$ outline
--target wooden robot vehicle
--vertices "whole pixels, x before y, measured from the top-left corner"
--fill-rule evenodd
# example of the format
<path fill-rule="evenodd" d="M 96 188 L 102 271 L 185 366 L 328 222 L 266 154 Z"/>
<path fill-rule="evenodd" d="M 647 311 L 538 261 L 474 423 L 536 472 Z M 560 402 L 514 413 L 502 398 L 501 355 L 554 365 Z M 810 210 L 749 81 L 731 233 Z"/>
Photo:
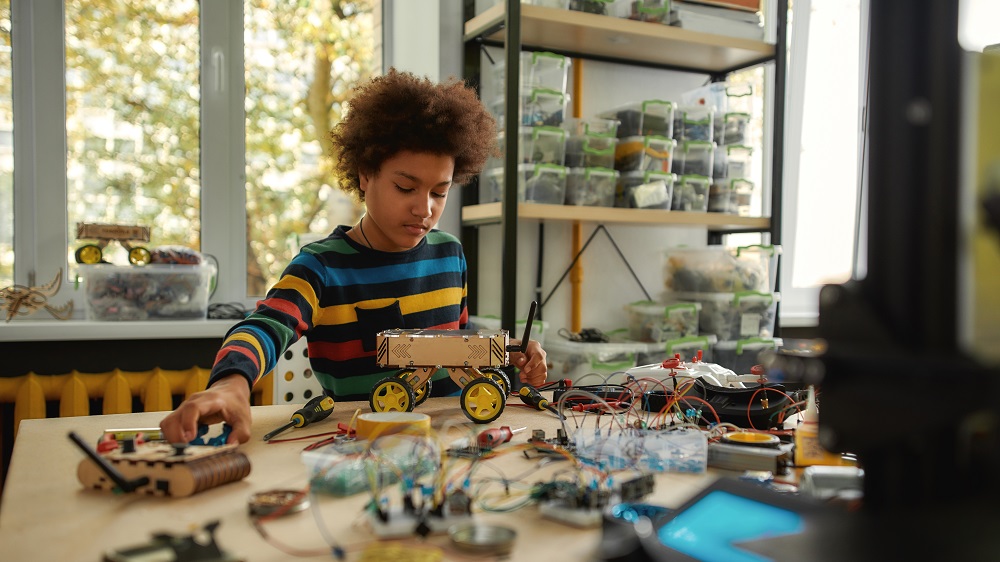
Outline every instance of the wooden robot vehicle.
<path fill-rule="evenodd" d="M 430 395 L 433 374 L 440 369 L 446 369 L 451 379 L 461 388 L 460 404 L 465 415 L 475 423 L 488 423 L 498 418 L 503 412 L 511 387 L 509 379 L 501 369 L 509 365 L 509 351 L 526 351 L 537 303 L 532 302 L 520 345 L 510 345 L 508 332 L 502 329 L 456 330 L 420 330 L 394 329 L 381 332 L 377 335 L 377 362 L 380 367 L 397 368 L 398 372 L 379 381 L 370 392 L 370 406 L 374 412 L 411 411 Z"/>
<path fill-rule="evenodd" d="M 103 250 L 112 241 L 117 241 L 128 251 L 128 260 L 133 265 L 145 265 L 151 261 L 151 252 L 145 246 L 135 245 L 131 242 L 139 242 L 148 243 L 150 239 L 150 227 L 144 226 L 92 223 L 78 223 L 76 235 L 77 240 L 96 239 L 97 243 L 88 243 L 78 248 L 75 253 L 75 258 L 78 263 L 87 264 L 94 264 L 103 262 Z"/>

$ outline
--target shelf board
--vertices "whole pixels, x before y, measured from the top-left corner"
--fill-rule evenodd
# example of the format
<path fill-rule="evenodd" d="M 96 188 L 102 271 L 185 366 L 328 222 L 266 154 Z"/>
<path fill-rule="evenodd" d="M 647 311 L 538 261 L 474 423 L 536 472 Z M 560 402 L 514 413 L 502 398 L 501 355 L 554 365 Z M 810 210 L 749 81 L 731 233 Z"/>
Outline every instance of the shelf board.
<path fill-rule="evenodd" d="M 653 65 L 715 73 L 726 72 L 774 58 L 776 46 L 765 42 L 693 31 L 658 23 L 636 21 L 608 16 L 525 4 L 521 4 L 521 40 L 522 46 L 576 54 L 580 56 L 619 61 L 630 64 L 640 62 Z M 506 2 L 500 2 L 465 23 L 465 41 L 480 37 L 503 43 Z"/>
<path fill-rule="evenodd" d="M 519 203 L 517 213 L 518 219 L 535 219 L 540 220 L 593 222 L 607 224 L 614 223 L 690 227 L 705 227 L 709 230 L 763 230 L 770 227 L 770 219 L 766 217 L 743 217 L 719 213 L 670 211 L 662 210 L 612 208 L 604 207 Z M 462 207 L 462 222 L 467 225 L 479 225 L 501 222 L 501 202 L 482 204 Z"/>
<path fill-rule="evenodd" d="M 0 325 L 0 342 L 37 341 L 94 340 L 174 339 L 203 338 L 224 338 L 236 320 L 184 320 L 103 322 L 83 320 L 70 320 L 64 321 L 45 319 L 24 319 Z"/>

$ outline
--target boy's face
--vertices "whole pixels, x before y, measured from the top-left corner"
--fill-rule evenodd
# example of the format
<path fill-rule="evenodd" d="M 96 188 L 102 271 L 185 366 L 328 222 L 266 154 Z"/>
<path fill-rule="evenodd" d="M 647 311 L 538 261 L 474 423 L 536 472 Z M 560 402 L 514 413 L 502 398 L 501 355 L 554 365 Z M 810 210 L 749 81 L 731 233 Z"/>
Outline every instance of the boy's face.
<path fill-rule="evenodd" d="M 362 224 L 364 234 L 375 250 L 386 251 L 403 251 L 415 247 L 431 228 L 436 225 L 444 209 L 452 183 L 454 160 L 453 156 L 403 151 L 384 161 L 380 169 L 373 175 L 360 174 L 360 188 L 364 192 L 367 211 Z"/>

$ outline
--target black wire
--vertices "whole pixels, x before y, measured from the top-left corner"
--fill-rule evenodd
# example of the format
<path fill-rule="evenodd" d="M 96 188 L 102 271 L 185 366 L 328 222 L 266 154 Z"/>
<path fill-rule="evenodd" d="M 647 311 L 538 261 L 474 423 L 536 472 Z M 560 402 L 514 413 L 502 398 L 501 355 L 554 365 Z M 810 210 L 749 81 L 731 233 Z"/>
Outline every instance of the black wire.
<path fill-rule="evenodd" d="M 244 319 L 251 311 L 238 302 L 231 302 L 227 303 L 213 303 L 208 306 L 207 318 L 211 319 Z"/>
<path fill-rule="evenodd" d="M 610 233 L 603 224 L 597 226 L 580 250 L 575 256 L 546 298 L 542 302 L 539 306 L 544 307 L 567 276 L 588 247 L 598 232 L 603 231 L 607 237 L 632 276 L 640 287 L 647 300 L 652 300 L 649 294 L 614 240 Z"/>

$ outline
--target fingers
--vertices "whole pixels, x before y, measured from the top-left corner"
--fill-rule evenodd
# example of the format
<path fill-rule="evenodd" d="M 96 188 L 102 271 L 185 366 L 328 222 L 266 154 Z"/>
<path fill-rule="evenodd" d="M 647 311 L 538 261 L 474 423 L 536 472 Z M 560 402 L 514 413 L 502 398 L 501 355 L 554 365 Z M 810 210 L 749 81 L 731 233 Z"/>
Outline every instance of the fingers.
<path fill-rule="evenodd" d="M 210 425 L 221 422 L 226 423 L 232 428 L 227 443 L 246 443 L 250 438 L 251 416 L 248 396 L 249 392 L 246 383 L 242 381 L 242 388 L 238 385 L 217 384 L 207 390 L 193 394 L 176 409 L 161 421 L 160 426 L 165 438 L 171 443 L 186 443 L 196 438 L 199 424 Z"/>
<path fill-rule="evenodd" d="M 196 395 L 191 395 L 193 396 L 183 403 L 174 411 L 161 421 L 160 426 L 166 440 L 171 443 L 187 443 L 194 439 L 197 435 L 197 426 L 201 418 L 201 414 L 197 405 L 194 400 Z"/>
<path fill-rule="evenodd" d="M 524 354 L 516 353 L 512 354 L 513 363 L 520 369 L 520 377 L 521 382 L 535 386 L 539 386 L 545 382 L 547 375 L 546 354 L 537 341 L 530 340 Z"/>

